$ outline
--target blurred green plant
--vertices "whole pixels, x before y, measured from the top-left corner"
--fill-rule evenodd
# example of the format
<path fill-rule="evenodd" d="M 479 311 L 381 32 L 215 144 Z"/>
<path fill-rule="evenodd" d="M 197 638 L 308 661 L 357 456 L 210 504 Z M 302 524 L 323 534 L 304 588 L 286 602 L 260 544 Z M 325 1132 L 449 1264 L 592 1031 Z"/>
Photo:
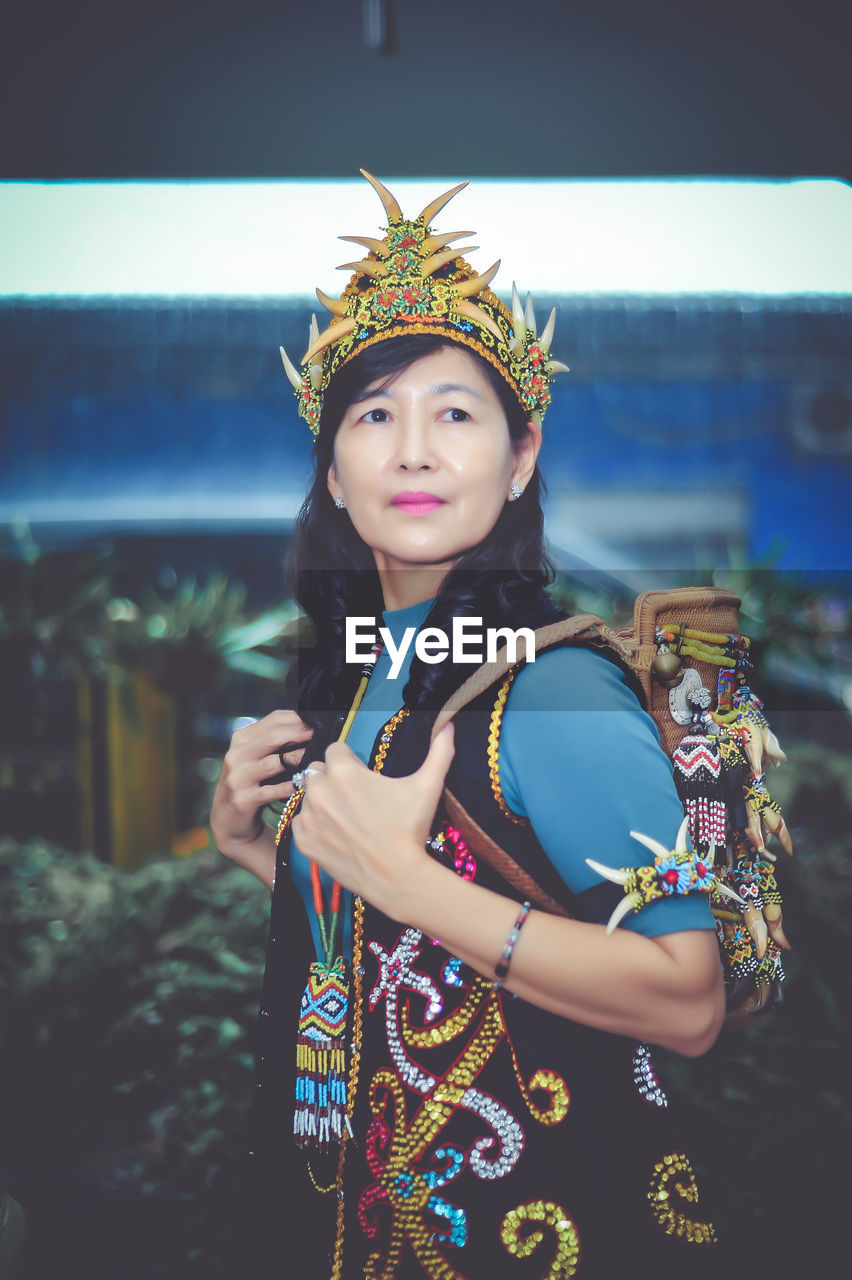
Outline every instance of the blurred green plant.
<path fill-rule="evenodd" d="M 114 563 L 109 549 L 97 548 L 61 554 L 43 554 L 30 540 L 25 556 L 0 556 L 0 645 L 5 656 L 11 652 L 24 657 L 31 676 L 36 680 L 49 676 L 71 678 L 82 672 L 102 674 L 111 652 L 112 628 L 108 613 L 114 574 Z"/>
<path fill-rule="evenodd" d="M 62 1280 L 71 1257 L 75 1274 L 102 1280 L 233 1276 L 228 1259 L 251 1090 L 251 1034 L 258 1007 L 269 899 L 263 885 L 213 852 L 150 863 L 130 874 L 38 840 L 0 842 L 0 1024 L 0 1121 L 9 1191 L 24 1207 L 43 1274 Z M 726 1031 L 708 1055 L 692 1061 L 654 1050 L 659 1075 L 684 1123 L 690 1156 L 720 1187 L 723 1226 L 741 1268 L 725 1275 L 799 1275 L 816 1238 L 828 1258 L 845 1240 L 845 1180 L 837 1174 L 846 1160 L 849 1139 L 852 994 L 845 977 L 852 937 L 852 758 L 809 743 L 793 748 L 775 787 L 794 833 L 798 853 L 783 864 L 785 926 L 794 948 L 784 959 L 789 971 L 785 1002 L 772 1018 L 747 1031 Z"/>
<path fill-rule="evenodd" d="M 764 675 L 775 682 L 792 685 L 803 692 L 822 695 L 852 714 L 852 599 L 849 575 L 840 573 L 808 574 L 787 571 L 779 572 L 760 564 L 714 571 L 709 584 L 733 590 L 742 600 L 742 630 L 758 643 L 758 655 Z"/>
<path fill-rule="evenodd" d="M 143 667 L 174 700 L 178 709 L 181 796 L 189 797 L 178 804 L 184 822 L 197 821 L 205 802 L 198 800 L 197 765 L 207 749 L 193 729 L 195 713 L 226 702 L 235 678 L 281 686 L 302 636 L 300 614 L 292 600 L 255 614 L 247 607 L 245 586 L 215 572 L 202 582 L 190 575 L 165 592 L 141 584 L 132 595 L 120 594 L 116 585 L 122 574 L 120 557 L 111 546 L 55 552 L 42 552 L 24 526 L 11 553 L 0 555 L 0 697 L 5 713 L 0 729 L 0 828 L 22 835 L 39 832 L 58 838 L 70 825 L 59 825 L 59 813 L 73 814 L 78 804 L 78 694 L 81 680 L 118 684 Z"/>
<path fill-rule="evenodd" d="M 221 1211 L 221 1200 L 231 1193 L 244 1150 L 246 1117 L 251 1093 L 252 1043 L 268 923 L 268 890 L 213 851 L 196 853 L 191 859 L 154 860 L 132 874 L 39 840 L 0 843 L 0 1130 L 3 1134 L 2 1163 L 12 1192 L 29 1217 L 33 1274 L 63 1275 L 66 1257 L 74 1258 L 74 1274 L 108 1278 L 161 1274 L 156 1266 L 185 1264 L 192 1250 L 204 1247 L 205 1265 L 198 1274 L 228 1274 L 215 1264 L 232 1224 Z"/>
<path fill-rule="evenodd" d="M 114 661 L 123 667 L 145 664 L 162 687 L 180 700 L 211 693 L 229 671 L 243 672 L 261 679 L 282 683 L 289 669 L 289 657 L 299 629 L 300 611 L 291 600 L 252 618 L 247 614 L 245 586 L 230 583 L 224 575 L 214 574 L 203 584 L 192 577 L 182 580 L 168 598 L 150 588 L 140 591 L 138 601 L 115 597 L 105 606 L 113 644 Z"/>
<path fill-rule="evenodd" d="M 135 599 L 114 593 L 118 564 L 111 547 L 63 552 L 41 552 L 31 539 L 26 543 L 26 554 L 0 557 L 0 644 L 26 650 L 32 675 L 70 677 L 82 673 L 116 679 L 126 668 L 146 664 L 178 692 L 198 686 L 209 687 L 227 670 L 243 671 L 263 679 L 282 681 L 288 669 L 286 649 L 298 631 L 299 610 L 292 600 L 252 617 L 246 605 L 246 587 L 214 573 L 203 584 L 188 576 L 167 596 L 149 587 L 141 589 Z"/>

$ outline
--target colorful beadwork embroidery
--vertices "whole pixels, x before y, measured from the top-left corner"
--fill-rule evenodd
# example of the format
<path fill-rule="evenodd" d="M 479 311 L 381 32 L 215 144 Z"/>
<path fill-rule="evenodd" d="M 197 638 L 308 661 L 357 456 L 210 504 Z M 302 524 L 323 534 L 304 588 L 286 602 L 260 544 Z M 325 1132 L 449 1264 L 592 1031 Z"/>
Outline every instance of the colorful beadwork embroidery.
<path fill-rule="evenodd" d="M 722 764 L 717 744 L 711 736 L 701 733 L 688 733 L 682 740 L 672 756 L 675 784 L 689 820 L 690 835 L 695 848 L 712 855 L 717 848 L 724 849 L 726 841 L 727 813 L 721 784 Z"/>
<path fill-rule="evenodd" d="M 397 711 L 394 715 L 385 725 L 380 736 L 378 747 L 373 765 L 373 771 L 378 773 L 382 771 L 394 732 L 409 715 L 409 708 L 403 707 Z"/>
<path fill-rule="evenodd" d="M 426 1100 L 407 1125 L 403 1084 L 391 1070 L 381 1069 L 371 1083 L 369 1100 L 374 1119 L 381 1123 L 368 1131 L 368 1160 L 375 1182 L 366 1188 L 359 1201 L 359 1217 L 379 1203 L 387 1204 L 391 1217 L 386 1253 L 374 1252 L 368 1257 L 365 1276 L 394 1276 L 406 1245 L 410 1247 L 426 1275 L 444 1280 L 460 1280 L 457 1273 L 444 1257 L 438 1246 L 443 1243 L 458 1246 L 466 1241 L 466 1216 L 463 1210 L 435 1193 L 435 1185 L 442 1185 L 440 1172 L 435 1178 L 435 1157 L 424 1166 L 428 1147 L 447 1119 L 441 1103 L 433 1099 Z M 443 1172 L 444 1182 L 450 1182 L 462 1169 L 463 1153 L 462 1160 L 452 1158 Z M 435 1224 L 436 1216 L 444 1221 Z"/>
<path fill-rule="evenodd" d="M 765 952 L 761 955 L 745 922 L 733 913 L 715 910 L 717 935 L 722 949 L 726 971 L 735 982 L 751 977 L 757 987 L 763 982 L 784 981 L 784 975 L 780 950 L 773 940 L 767 940 Z"/>
<path fill-rule="evenodd" d="M 495 1139 L 491 1137 L 481 1138 L 475 1142 L 469 1154 L 469 1166 L 476 1176 L 483 1179 L 491 1180 L 503 1177 L 515 1166 L 523 1149 L 525 1140 L 521 1126 L 504 1105 L 490 1095 L 474 1089 L 467 1089 L 461 1098 L 460 1105 L 480 1117 L 494 1131 L 498 1144 L 498 1155 L 493 1159 L 486 1159 L 484 1154 L 495 1146 Z"/>
<path fill-rule="evenodd" d="M 471 881 L 475 880 L 477 868 L 476 860 L 458 828 L 445 821 L 437 832 L 428 842 L 427 847 L 437 854 L 440 860 L 451 867 L 461 878 Z"/>
<path fill-rule="evenodd" d="M 530 1257 L 543 1242 L 545 1233 L 540 1227 L 528 1228 L 535 1223 L 550 1228 L 556 1237 L 557 1244 L 555 1256 L 549 1269 L 545 1274 L 544 1280 L 568 1280 L 576 1274 L 580 1257 L 580 1239 L 575 1225 L 563 1208 L 554 1202 L 538 1200 L 519 1205 L 505 1215 L 500 1228 L 501 1240 L 504 1247 L 510 1255 L 521 1259 Z"/>
<path fill-rule="evenodd" d="M 687 816 L 678 830 L 675 849 L 668 849 L 657 840 L 633 830 L 630 835 L 655 853 L 655 863 L 637 868 L 609 868 L 590 858 L 586 859 L 587 864 L 600 875 L 623 887 L 625 896 L 612 913 L 607 925 L 607 932 L 611 932 L 628 911 L 638 911 L 648 904 L 668 897 L 696 892 L 715 893 L 740 901 L 737 896 L 717 875 L 712 860 L 706 855 L 689 850 L 686 846 Z"/>
<path fill-rule="evenodd" d="M 416 965 L 425 943 L 417 930 L 403 929 L 390 949 L 371 941 L 366 949 L 374 955 L 380 969 L 367 1003 L 373 1012 L 384 1004 L 386 1034 L 394 1069 L 380 1068 L 371 1081 L 369 1100 L 372 1117 L 364 1153 L 374 1181 L 360 1195 L 358 1217 L 367 1238 L 375 1241 L 379 1232 L 378 1206 L 389 1219 L 382 1250 L 369 1255 L 365 1276 L 394 1276 L 407 1247 L 414 1253 L 426 1276 L 455 1280 L 458 1274 L 442 1250 L 463 1248 L 469 1238 L 466 1212 L 438 1191 L 452 1183 L 465 1168 L 481 1180 L 496 1181 L 512 1173 L 527 1142 L 521 1122 L 500 1100 L 476 1087 L 476 1079 L 504 1040 L 510 1050 L 522 1096 L 535 1120 L 550 1127 L 563 1121 L 569 1107 L 568 1089 L 559 1074 L 544 1069 L 534 1072 L 528 1084 L 524 1081 L 504 1022 L 501 998 L 484 978 L 474 973 L 460 1007 L 444 1014 L 443 999 L 430 978 Z M 466 1034 L 470 1036 L 451 1067 L 438 1079 L 413 1058 L 413 1052 L 443 1045 Z M 454 1115 L 461 1109 L 483 1121 L 488 1131 L 464 1150 L 441 1139 Z M 559 1209 L 556 1217 L 540 1219 L 557 1232 L 560 1275 L 573 1274 L 563 1268 L 572 1259 L 574 1238 L 564 1229 L 565 1216 Z M 414 1026 L 411 1001 L 401 999 L 402 990 L 411 990 L 426 1001 L 421 1026 Z M 453 979 L 460 965 L 450 957 L 441 972 Z M 410 1113 L 404 1091 L 406 1086 L 421 1098 Z M 518 1234 L 516 1244 L 517 1257 L 533 1249 Z M 544 1094 L 547 1104 L 538 1107 L 529 1094 Z M 511 1217 L 503 1225 L 511 1240 Z"/>
<path fill-rule="evenodd" d="M 475 975 L 468 995 L 461 1006 L 457 1010 L 430 1026 L 420 1029 L 411 1027 L 409 1010 L 405 1004 L 400 1008 L 400 1028 L 404 1043 L 410 1048 L 428 1048 L 447 1043 L 454 1039 L 466 1030 L 480 1011 L 484 999 L 492 985 L 479 975 Z"/>
<path fill-rule="evenodd" d="M 403 987 L 421 993 L 427 1000 L 425 1022 L 431 1023 L 443 1011 L 443 1000 L 431 978 L 413 968 L 414 962 L 420 954 L 422 935 L 417 929 L 406 928 L 389 954 L 376 942 L 370 942 L 367 947 L 378 958 L 380 969 L 379 976 L 369 995 L 369 1007 L 374 1010 L 380 999 L 385 998 L 385 1009 L 387 1041 L 394 1062 L 404 1083 L 418 1093 L 427 1093 L 435 1084 L 435 1077 L 424 1071 L 406 1055 L 400 1035 L 398 1023 L 398 991 Z"/>
<path fill-rule="evenodd" d="M 353 994 L 352 1031 L 347 1096 L 347 1114 L 350 1120 L 359 1083 L 362 1042 L 363 1018 L 363 930 L 364 906 L 362 898 L 356 895 L 353 904 L 353 945 L 352 968 Z M 351 1122 L 343 1133 L 339 1151 L 335 1189 L 337 1200 L 337 1210 L 330 1280 L 339 1280 L 342 1274 L 344 1230 L 345 1223 L 344 1208 L 343 1181 L 347 1150 L 347 1135 L 351 1130 Z"/>
<path fill-rule="evenodd" d="M 515 1048 L 511 1038 L 507 1032 L 507 1041 L 510 1049 L 515 1077 L 522 1096 L 533 1118 L 545 1126 L 557 1125 L 566 1117 L 570 1104 L 570 1093 L 564 1080 L 557 1072 L 547 1069 L 535 1070 L 528 1083 L 524 1078 L 520 1068 Z M 532 1092 L 543 1092 L 548 1100 L 548 1105 L 541 1107 L 534 1102 L 531 1096 Z"/>
<path fill-rule="evenodd" d="M 398 992 L 402 986 L 424 995 L 428 1001 L 425 1016 L 426 1027 L 410 1036 L 422 1046 L 433 1046 L 449 1038 L 446 1026 L 428 1027 L 443 1009 L 442 998 L 428 977 L 412 967 L 419 954 L 422 934 L 410 928 L 404 931 L 390 955 L 376 943 L 370 943 L 369 948 L 379 959 L 380 975 L 369 997 L 370 1008 L 374 1008 L 381 998 L 385 998 L 386 1032 L 389 1049 L 403 1083 L 416 1092 L 426 1094 L 435 1087 L 436 1079 L 411 1059 L 407 1052 L 408 1008 L 403 1009 L 405 1017 L 398 1019 L 397 1010 Z M 492 1130 L 498 1142 L 498 1155 L 490 1160 L 484 1155 L 494 1147 L 494 1138 L 486 1137 L 475 1142 L 469 1154 L 469 1166 L 477 1177 L 491 1179 L 504 1176 L 515 1164 L 523 1147 L 524 1138 L 521 1128 L 505 1107 L 494 1098 L 469 1087 L 458 1100 L 458 1105 L 483 1119 Z M 447 1019 L 456 1036 L 469 1026 L 476 1008 L 482 1001 L 484 982 L 480 979 L 482 986 L 476 994 L 476 1004 L 467 1000 L 453 1020 Z"/>
<path fill-rule="evenodd" d="M 441 1147 L 434 1152 L 435 1160 L 444 1162 L 443 1167 L 430 1169 L 416 1175 L 402 1170 L 393 1177 L 390 1192 L 380 1181 L 384 1167 L 380 1152 L 386 1147 L 390 1131 L 385 1123 L 378 1119 L 369 1127 L 365 1154 L 371 1171 L 378 1180 L 365 1190 L 359 1199 L 358 1212 L 359 1222 L 366 1235 L 373 1240 L 378 1233 L 378 1218 L 374 1208 L 379 1204 L 391 1204 L 394 1199 L 404 1203 L 419 1203 L 426 1215 L 431 1214 L 446 1225 L 444 1230 L 436 1229 L 431 1236 L 434 1241 L 461 1247 L 467 1243 L 467 1217 L 464 1211 L 435 1193 L 435 1189 L 445 1186 L 457 1177 L 464 1165 L 464 1153 L 455 1147 Z M 443 1276 L 455 1276 L 455 1272 L 444 1264 Z M 369 1275 L 371 1263 L 367 1263 Z"/>
<path fill-rule="evenodd" d="M 493 1180 L 506 1176 L 516 1164 L 524 1145 L 524 1133 L 517 1119 L 499 1100 L 475 1088 L 475 1080 L 506 1033 L 500 1005 L 488 982 L 478 976 L 459 1010 L 433 1025 L 411 1030 L 407 1004 L 400 1009 L 399 1025 L 389 1017 L 400 982 L 394 974 L 393 982 L 380 981 L 378 999 L 384 997 L 389 1046 L 398 1072 L 383 1068 L 374 1075 L 370 1090 L 370 1106 L 377 1126 L 371 1126 L 370 1168 L 375 1180 L 359 1204 L 365 1216 L 378 1202 L 386 1203 L 392 1213 L 386 1255 L 371 1254 L 366 1273 L 370 1275 L 392 1275 L 407 1243 L 428 1275 L 448 1278 L 456 1274 L 437 1248 L 438 1244 L 460 1246 L 467 1239 L 464 1211 L 435 1194 L 435 1189 L 454 1179 L 465 1165 L 480 1179 Z M 458 1036 L 473 1026 L 476 1030 L 451 1067 L 440 1080 L 428 1074 L 409 1055 L 412 1040 L 426 1047 Z M 459 1108 L 479 1117 L 490 1131 L 474 1142 L 466 1154 L 446 1143 L 437 1143 L 441 1134 Z M 424 1097 L 408 1120 L 403 1089 L 406 1084 Z M 416 980 L 423 976 L 411 971 L 413 939 L 409 938 L 405 972 Z M 389 955 L 370 944 L 385 973 L 391 963 Z M 444 1229 L 436 1229 L 434 1217 L 445 1218 Z"/>
<path fill-rule="evenodd" d="M 296 790 L 292 796 L 288 799 L 280 816 L 276 833 L 276 847 L 280 844 L 283 836 L 291 824 L 292 820 L 300 805 L 304 795 L 304 791 L 300 790 Z"/>
<path fill-rule="evenodd" d="M 698 1203 L 699 1194 L 693 1169 L 687 1156 L 681 1152 L 664 1155 L 653 1167 L 647 1195 L 652 1214 L 667 1235 L 676 1236 L 690 1243 L 699 1244 L 712 1244 L 718 1242 L 712 1222 L 693 1219 L 678 1207 L 678 1200 L 693 1206 Z"/>
<path fill-rule="evenodd" d="M 463 963 L 458 957 L 451 956 L 444 964 L 441 971 L 441 978 L 445 985 L 463 988 L 469 985 L 461 975 Z"/>
<path fill-rule="evenodd" d="M 392 952 L 388 953 L 376 942 L 369 943 L 369 950 L 379 959 L 380 975 L 369 996 L 369 1004 L 372 1009 L 383 995 L 388 995 L 388 1006 L 400 985 L 418 991 L 427 998 L 426 1021 L 431 1023 L 443 1010 L 443 1000 L 435 985 L 428 976 L 413 970 L 412 963 L 421 952 L 420 944 L 423 936 L 420 931 L 409 927 L 401 934 Z"/>
<path fill-rule="evenodd" d="M 314 1146 L 326 1151 L 332 1142 L 340 1142 L 344 1126 L 350 1127 L 346 1109 L 345 1056 L 345 1027 L 348 1005 L 349 984 L 344 961 L 339 958 L 331 970 L 321 962 L 311 963 L 308 982 L 301 998 L 297 1044 L 296 1106 L 294 1116 L 294 1136 L 299 1147 Z"/>
<path fill-rule="evenodd" d="M 742 920 L 731 915 L 731 918 L 725 918 L 716 913 L 716 927 L 726 960 L 726 966 L 734 979 L 739 980 L 756 973 L 759 963 L 751 936 Z"/>
<path fill-rule="evenodd" d="M 652 1063 L 650 1048 L 646 1043 L 638 1043 L 634 1052 L 632 1063 L 634 1083 L 641 1097 L 650 1104 L 662 1107 L 668 1107 L 668 1100 L 660 1085 Z"/>

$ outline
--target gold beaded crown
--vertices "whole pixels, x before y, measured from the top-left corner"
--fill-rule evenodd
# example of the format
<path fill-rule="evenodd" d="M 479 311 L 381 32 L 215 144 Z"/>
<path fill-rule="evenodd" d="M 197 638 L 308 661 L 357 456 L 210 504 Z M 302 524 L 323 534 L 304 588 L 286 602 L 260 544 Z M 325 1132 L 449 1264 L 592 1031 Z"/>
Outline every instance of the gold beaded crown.
<path fill-rule="evenodd" d="M 414 220 L 406 219 L 391 192 L 365 170 L 360 171 L 381 198 L 389 222 L 383 239 L 348 235 L 340 238 L 366 247 L 367 257 L 338 268 L 354 272 L 338 301 L 317 289 L 318 300 L 334 317 L 321 334 L 312 315 L 308 350 L 302 360 L 301 375 L 281 347 L 284 369 L 297 395 L 300 413 L 317 436 L 324 393 L 336 371 L 367 347 L 390 338 L 411 333 L 436 334 L 466 346 L 493 364 L 514 391 L 531 418 L 540 422 L 551 400 L 550 381 L 555 373 L 568 371 L 565 365 L 548 357 L 556 320 L 554 309 L 539 337 L 530 295 L 523 306 L 514 285 L 512 312 L 488 287 L 500 264 L 499 260 L 482 275 L 477 275 L 456 249 L 446 247 L 452 242 L 474 233 L 465 231 L 433 234 L 431 220 L 468 182 L 463 182 L 430 202 Z M 478 246 L 464 246 L 468 253 Z"/>

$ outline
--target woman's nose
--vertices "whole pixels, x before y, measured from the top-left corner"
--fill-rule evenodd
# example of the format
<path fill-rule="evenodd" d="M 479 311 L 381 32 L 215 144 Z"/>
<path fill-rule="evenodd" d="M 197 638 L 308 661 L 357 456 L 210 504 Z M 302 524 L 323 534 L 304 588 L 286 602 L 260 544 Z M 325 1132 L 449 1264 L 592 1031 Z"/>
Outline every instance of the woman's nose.
<path fill-rule="evenodd" d="M 400 414 L 397 451 L 399 469 L 410 470 L 431 469 L 435 464 L 434 444 L 427 424 L 418 413 Z"/>

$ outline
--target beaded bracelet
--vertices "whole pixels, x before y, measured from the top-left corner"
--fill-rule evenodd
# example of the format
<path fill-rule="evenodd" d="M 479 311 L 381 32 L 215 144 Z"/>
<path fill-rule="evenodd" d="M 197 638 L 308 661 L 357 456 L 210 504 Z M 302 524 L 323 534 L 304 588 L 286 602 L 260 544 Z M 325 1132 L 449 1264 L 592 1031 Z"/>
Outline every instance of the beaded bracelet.
<path fill-rule="evenodd" d="M 507 977 L 513 953 L 521 930 L 531 910 L 531 901 L 524 901 L 518 916 L 508 937 L 500 959 L 495 967 L 495 978 L 492 983 L 493 989 L 498 989 L 503 986 Z"/>

